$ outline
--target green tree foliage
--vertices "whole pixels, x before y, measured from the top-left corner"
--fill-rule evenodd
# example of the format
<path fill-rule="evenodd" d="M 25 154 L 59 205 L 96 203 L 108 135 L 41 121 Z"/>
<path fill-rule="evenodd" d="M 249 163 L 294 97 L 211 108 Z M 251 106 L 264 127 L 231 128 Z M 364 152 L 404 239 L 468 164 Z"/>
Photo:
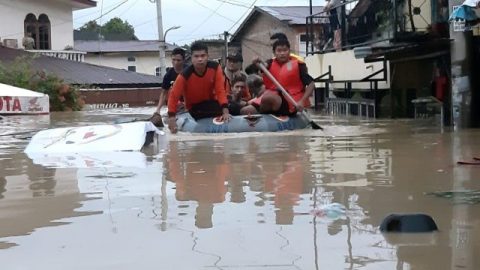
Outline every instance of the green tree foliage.
<path fill-rule="evenodd" d="M 79 31 L 92 32 L 99 33 L 100 31 L 101 26 L 95 21 L 90 21 L 86 23 L 81 27 L 80 26 Z"/>
<path fill-rule="evenodd" d="M 38 92 L 44 93 L 49 95 L 50 105 L 50 111 L 62 111 L 81 110 L 85 102 L 80 97 L 76 88 L 66 83 L 62 80 L 55 76 L 44 73 L 46 72 L 33 71 L 31 68 L 32 59 L 27 57 L 19 57 L 11 63 L 5 64 L 0 62 L 0 83 L 23 88 Z"/>
<path fill-rule="evenodd" d="M 97 40 L 101 38 L 107 40 L 139 40 L 135 35 L 135 31 L 133 26 L 125 20 L 124 22 L 121 18 L 115 17 L 110 20 L 102 26 L 95 21 L 90 21 L 85 24 L 76 31 L 75 35 L 76 39 L 85 40 Z"/>

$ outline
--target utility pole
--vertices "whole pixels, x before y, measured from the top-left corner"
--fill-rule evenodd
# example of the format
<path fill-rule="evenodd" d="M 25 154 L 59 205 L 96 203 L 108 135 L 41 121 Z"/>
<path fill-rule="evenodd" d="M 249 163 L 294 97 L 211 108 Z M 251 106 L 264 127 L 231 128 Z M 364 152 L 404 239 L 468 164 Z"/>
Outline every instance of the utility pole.
<path fill-rule="evenodd" d="M 463 128 L 470 128 L 478 125 L 478 116 L 474 116 L 474 110 L 477 105 L 475 100 L 473 97 L 476 86 L 473 77 L 476 72 L 474 70 L 474 61 L 472 61 L 474 56 L 472 31 L 465 31 L 465 29 L 457 29 L 454 25 L 450 25 L 450 38 L 453 39 L 450 52 L 451 54 L 451 109 L 452 124 L 455 130 Z M 460 6 L 464 0 L 449 0 L 449 7 L 452 11 L 454 6 Z"/>
<path fill-rule="evenodd" d="M 166 73 L 166 69 L 165 48 L 165 42 L 163 30 L 162 14 L 161 5 L 161 0 L 156 0 L 157 12 L 157 22 L 158 28 L 159 48 L 160 68 L 160 77 L 162 81 L 164 79 L 163 78 Z"/>
<path fill-rule="evenodd" d="M 224 31 L 224 36 L 225 48 L 225 52 L 223 62 L 226 67 L 226 63 L 228 55 L 228 37 L 229 33 L 226 31 Z"/>

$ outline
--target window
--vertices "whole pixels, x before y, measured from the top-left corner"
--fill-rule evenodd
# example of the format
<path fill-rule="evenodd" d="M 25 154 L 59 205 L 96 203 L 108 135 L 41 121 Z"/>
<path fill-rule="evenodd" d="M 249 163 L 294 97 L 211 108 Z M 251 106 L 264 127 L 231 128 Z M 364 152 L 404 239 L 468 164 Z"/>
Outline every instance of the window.
<path fill-rule="evenodd" d="M 155 76 L 160 76 L 160 67 L 156 67 L 155 70 Z"/>
<path fill-rule="evenodd" d="M 135 62 L 136 60 L 135 56 L 129 56 L 128 58 L 128 62 Z"/>
<path fill-rule="evenodd" d="M 128 66 L 128 71 L 136 72 L 136 66 Z"/>
<path fill-rule="evenodd" d="M 40 50 L 51 50 L 51 26 L 49 18 L 46 14 L 41 14 L 37 20 L 36 16 L 30 13 L 26 17 L 24 21 L 24 37 L 29 35 L 33 38 L 35 45 L 34 43 L 34 48 Z"/>
<path fill-rule="evenodd" d="M 302 56 L 306 56 L 307 48 L 307 42 L 308 38 L 307 34 L 300 34 L 299 37 L 299 54 Z M 311 41 L 314 39 L 312 38 L 309 40 Z"/>

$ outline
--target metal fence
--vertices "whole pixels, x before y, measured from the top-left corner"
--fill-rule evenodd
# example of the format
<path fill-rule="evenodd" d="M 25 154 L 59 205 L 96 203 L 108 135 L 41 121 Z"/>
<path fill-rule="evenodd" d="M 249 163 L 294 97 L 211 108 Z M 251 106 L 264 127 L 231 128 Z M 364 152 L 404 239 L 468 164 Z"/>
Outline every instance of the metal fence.
<path fill-rule="evenodd" d="M 423 97 L 415 99 L 411 101 L 414 105 L 414 115 L 415 119 L 432 119 L 436 122 L 443 128 L 444 110 L 443 102 L 432 96 L 427 97 Z"/>
<path fill-rule="evenodd" d="M 366 99 L 358 99 L 356 100 L 340 98 L 327 98 L 326 101 L 326 110 L 328 114 L 333 115 L 357 116 L 361 117 L 370 118 L 374 118 L 376 117 L 375 113 L 376 109 L 374 100 Z"/>

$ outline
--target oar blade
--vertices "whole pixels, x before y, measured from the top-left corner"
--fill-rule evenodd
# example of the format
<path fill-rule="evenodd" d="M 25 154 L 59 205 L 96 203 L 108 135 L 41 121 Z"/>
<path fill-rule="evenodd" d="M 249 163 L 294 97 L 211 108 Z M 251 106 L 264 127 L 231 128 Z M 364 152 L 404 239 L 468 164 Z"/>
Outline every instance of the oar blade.
<path fill-rule="evenodd" d="M 312 119 L 310 122 L 310 123 L 312 127 L 312 129 L 319 130 L 323 130 L 323 129 L 320 125 L 316 124 Z"/>

